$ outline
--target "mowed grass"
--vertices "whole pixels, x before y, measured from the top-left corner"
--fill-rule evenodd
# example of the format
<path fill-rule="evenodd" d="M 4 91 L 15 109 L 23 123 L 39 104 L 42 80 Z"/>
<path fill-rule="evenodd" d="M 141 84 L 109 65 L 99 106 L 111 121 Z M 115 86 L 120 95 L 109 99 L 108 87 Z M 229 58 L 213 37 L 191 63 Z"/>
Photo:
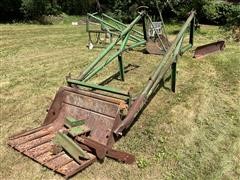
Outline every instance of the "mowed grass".
<path fill-rule="evenodd" d="M 169 91 L 170 83 L 165 83 L 166 88 L 162 88 L 148 105 L 127 135 L 115 144 L 115 148 L 133 153 L 136 157 L 137 163 L 131 166 L 122 164 L 106 158 L 104 163 L 95 163 L 77 175 L 72 179 L 239 179 L 240 175 L 240 53 L 239 44 L 228 39 L 218 27 L 207 26 L 198 31 L 195 42 L 197 46 L 221 39 L 226 39 L 226 51 L 216 53 L 200 60 L 192 59 L 192 52 L 186 53 L 178 63 L 177 90 L 175 94 Z M 16 24 L 17 25 L 0 25 L 0 60 L 1 64 L 0 101 L 1 114 L 0 159 L 1 168 L 0 179 L 61 179 L 62 177 L 8 147 L 6 143 L 8 137 L 20 131 L 40 126 L 43 121 L 50 103 L 59 87 L 66 85 L 65 78 L 70 72 L 75 77 L 95 58 L 102 49 L 96 48 L 90 51 L 85 46 L 87 42 L 87 35 L 84 26 L 76 27 L 69 25 L 55 25 L 49 26 Z M 115 81 L 110 84 L 129 89 L 133 84 L 137 89 L 136 93 L 141 89 L 159 60 L 159 56 L 147 55 L 135 51 L 125 53 L 126 64 L 130 63 L 135 64 L 137 63 L 141 66 L 134 71 L 129 72 L 125 83 L 120 85 Z M 176 25 L 169 25 L 167 28 L 169 32 L 174 33 Z M 113 63 L 112 67 L 116 67 Z"/>

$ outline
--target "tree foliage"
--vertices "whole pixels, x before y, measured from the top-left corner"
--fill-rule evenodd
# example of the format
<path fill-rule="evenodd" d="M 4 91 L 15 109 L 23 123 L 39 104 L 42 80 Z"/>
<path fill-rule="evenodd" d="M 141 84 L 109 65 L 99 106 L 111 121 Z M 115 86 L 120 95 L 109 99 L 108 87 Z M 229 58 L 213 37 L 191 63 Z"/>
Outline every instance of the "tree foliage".
<path fill-rule="evenodd" d="M 62 11 L 70 15 L 80 15 L 85 14 L 96 5 L 95 0 L 58 0 L 58 5 L 61 7 Z"/>
<path fill-rule="evenodd" d="M 40 17 L 44 15 L 56 15 L 60 13 L 60 5 L 59 7 L 56 0 L 22 0 L 21 10 L 26 18 L 31 19 L 35 19 Z"/>
<path fill-rule="evenodd" d="M 99 0 L 101 5 L 101 9 L 105 12 L 111 13 L 111 15 L 126 22 L 130 22 L 137 14 L 137 8 L 140 6 L 149 6 L 149 14 L 154 17 L 159 17 L 158 11 L 156 3 L 163 12 L 164 17 L 170 18 L 181 19 L 185 19 L 189 11 L 193 9 L 197 10 L 197 16 L 199 21 L 203 23 L 208 23 L 222 25 L 228 24 L 229 25 L 239 25 L 240 4 L 235 2 L 235 4 L 217 0 Z M 64 12 L 70 15 L 83 15 L 88 12 L 92 12 L 97 10 L 97 5 L 96 0 L 0 0 L 0 7 L 1 8 L 0 15 L 0 21 L 7 21 L 18 20 L 22 18 L 31 19 L 37 19 L 44 15 L 57 15 L 62 12 Z"/>
<path fill-rule="evenodd" d="M 0 21 L 6 22 L 22 18 L 22 14 L 20 10 L 21 4 L 21 0 L 1 0 L 0 3 Z"/>

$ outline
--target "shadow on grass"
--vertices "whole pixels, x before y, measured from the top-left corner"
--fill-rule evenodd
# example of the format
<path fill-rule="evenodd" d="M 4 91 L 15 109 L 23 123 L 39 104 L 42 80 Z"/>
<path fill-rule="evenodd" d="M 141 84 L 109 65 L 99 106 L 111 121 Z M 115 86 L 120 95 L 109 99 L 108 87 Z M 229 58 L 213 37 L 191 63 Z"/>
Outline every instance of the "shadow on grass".
<path fill-rule="evenodd" d="M 103 81 L 98 84 L 103 86 L 110 83 L 112 80 L 119 80 L 120 82 L 119 76 L 120 78 L 120 72 L 118 72 L 114 74 L 109 77 Z M 139 65 L 129 64 L 128 65 L 124 67 L 124 73 L 127 73 L 136 69 L 140 67 Z"/>
<path fill-rule="evenodd" d="M 164 80 L 166 81 L 162 80 L 161 81 L 147 101 L 141 110 L 138 114 L 129 128 L 123 131 L 123 135 L 121 136 L 126 136 L 131 129 L 134 125 L 139 119 L 139 118 L 143 112 L 150 103 L 155 96 L 159 91 L 162 87 L 163 88 L 167 90 L 171 91 L 171 89 L 165 86 L 165 82 L 170 81 L 171 79 L 171 75 L 169 76 Z M 117 141 L 122 137 L 116 137 L 116 141 Z"/>

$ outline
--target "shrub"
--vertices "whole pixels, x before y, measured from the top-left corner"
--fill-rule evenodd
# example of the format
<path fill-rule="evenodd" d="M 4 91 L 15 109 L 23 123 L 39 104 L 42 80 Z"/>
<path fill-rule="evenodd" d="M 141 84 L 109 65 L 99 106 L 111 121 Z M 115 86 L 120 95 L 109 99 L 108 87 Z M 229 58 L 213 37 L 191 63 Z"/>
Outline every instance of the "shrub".
<path fill-rule="evenodd" d="M 62 11 L 70 15 L 80 15 L 85 14 L 92 8 L 90 7 L 96 6 L 95 0 L 59 0 L 57 1 L 59 6 L 61 6 Z"/>
<path fill-rule="evenodd" d="M 18 20 L 22 18 L 22 14 L 20 10 L 21 4 L 21 0 L 1 0 L 0 3 L 0 21 L 5 22 L 5 21 L 9 21 Z"/>
<path fill-rule="evenodd" d="M 213 2 L 205 4 L 203 7 L 203 11 L 208 21 L 218 25 L 231 25 L 229 26 L 236 24 L 240 25 L 239 23 L 240 13 L 240 5 L 228 3 L 224 3 L 224 2 L 219 3 L 215 1 L 213 1 Z"/>
<path fill-rule="evenodd" d="M 22 0 L 22 4 L 21 9 L 24 14 L 26 18 L 31 19 L 38 19 L 42 17 L 40 16 L 47 15 L 56 15 L 60 13 L 60 8 L 57 4 L 55 0 L 49 1 L 51 0 Z"/>

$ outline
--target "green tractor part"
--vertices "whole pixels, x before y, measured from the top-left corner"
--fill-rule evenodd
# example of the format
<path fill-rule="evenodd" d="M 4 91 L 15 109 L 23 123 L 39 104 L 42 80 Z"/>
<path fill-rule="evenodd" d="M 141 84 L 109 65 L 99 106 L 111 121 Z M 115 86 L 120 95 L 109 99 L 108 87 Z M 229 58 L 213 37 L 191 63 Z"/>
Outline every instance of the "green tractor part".
<path fill-rule="evenodd" d="M 113 149 L 113 145 L 134 122 L 137 115 L 141 112 L 148 101 L 152 98 L 159 88 L 160 84 L 168 70 L 172 70 L 172 91 L 175 91 L 176 83 L 176 68 L 179 57 L 193 46 L 193 42 L 195 23 L 195 11 L 192 11 L 176 37 L 169 47 L 165 49 L 164 57 L 158 55 L 159 61 L 155 71 L 153 69 L 152 73 L 143 89 L 135 96 L 130 92 L 120 90 L 115 87 L 106 86 L 101 83 L 94 83 L 89 81 L 116 60 L 118 67 L 118 74 L 122 82 L 127 80 L 125 77 L 126 67 L 122 64 L 126 61 L 123 54 L 130 48 L 135 48 L 141 45 L 145 45 L 147 40 L 145 36 L 147 32 L 144 24 L 142 33 L 133 29 L 141 20 L 149 18 L 146 9 L 142 9 L 139 14 L 128 26 L 117 22 L 113 28 L 118 29 L 118 35 L 81 74 L 78 78 L 67 77 L 67 85 L 59 89 L 49 109 L 43 124 L 38 128 L 24 132 L 9 138 L 8 145 L 44 166 L 68 178 L 79 172 L 98 160 L 103 161 L 105 157 L 111 158 L 124 163 L 131 164 L 135 161 L 135 157 L 131 154 Z M 189 31 L 189 42 L 184 46 L 184 38 Z M 100 19 L 105 26 L 110 27 L 106 22 Z M 118 43 L 121 46 L 116 50 Z M 107 15 L 101 14 L 105 17 Z"/>
<path fill-rule="evenodd" d="M 128 38 L 130 49 L 140 46 L 144 46 L 149 54 L 156 54 L 158 55 L 166 53 L 167 49 L 170 45 L 165 29 L 165 27 L 161 12 L 159 12 L 160 16 L 160 22 L 153 22 L 149 15 L 144 16 L 141 20 L 143 25 L 142 31 L 136 28 L 132 28 Z M 114 37 L 117 38 L 122 34 L 122 32 L 129 26 L 111 17 L 104 13 L 100 13 L 96 12 L 97 13 L 88 13 L 87 16 L 86 30 L 89 38 L 87 47 L 90 49 L 99 44 L 105 44 L 114 42 Z M 95 35 L 95 41 L 93 40 Z"/>

